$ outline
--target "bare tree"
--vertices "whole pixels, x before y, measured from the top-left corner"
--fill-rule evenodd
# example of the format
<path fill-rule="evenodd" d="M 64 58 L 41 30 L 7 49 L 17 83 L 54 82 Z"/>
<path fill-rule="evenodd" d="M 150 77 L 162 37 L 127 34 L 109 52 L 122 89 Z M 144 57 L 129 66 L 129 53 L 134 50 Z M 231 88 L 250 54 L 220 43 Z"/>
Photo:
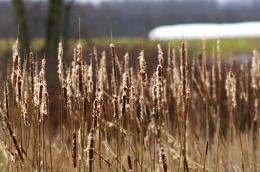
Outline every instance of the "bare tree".
<path fill-rule="evenodd" d="M 24 51 L 28 51 L 29 49 L 29 43 L 28 26 L 26 16 L 25 6 L 23 0 L 12 0 L 13 5 L 15 13 L 16 19 L 16 21 L 19 26 L 19 39 L 21 46 L 22 50 Z"/>
<path fill-rule="evenodd" d="M 49 0 L 49 6 L 47 20 L 47 24 L 46 43 L 46 52 L 49 56 L 49 54 L 52 54 L 57 51 L 56 50 L 58 44 L 60 33 L 60 27 L 62 12 L 63 0 Z"/>
<path fill-rule="evenodd" d="M 70 20 L 71 10 L 73 5 L 75 1 L 76 0 L 65 0 L 64 11 L 64 27 L 63 32 L 64 40 L 68 39 L 69 35 L 69 30 Z"/>

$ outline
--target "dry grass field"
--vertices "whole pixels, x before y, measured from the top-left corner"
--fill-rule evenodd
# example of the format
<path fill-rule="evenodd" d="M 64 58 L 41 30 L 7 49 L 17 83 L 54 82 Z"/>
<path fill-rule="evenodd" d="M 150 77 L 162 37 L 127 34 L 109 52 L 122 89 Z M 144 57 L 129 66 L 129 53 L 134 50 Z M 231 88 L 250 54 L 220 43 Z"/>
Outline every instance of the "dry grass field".
<path fill-rule="evenodd" d="M 0 95 L 1 99 L 0 112 L 1 121 L 0 140 L 0 171 L 51 171 L 126 172 L 207 172 L 237 172 L 241 171 L 250 172 L 260 171 L 260 142 L 259 138 L 260 90 L 260 55 L 256 50 L 252 51 L 252 59 L 248 62 L 243 63 L 239 62 L 227 63 L 223 61 L 221 50 L 223 45 L 218 41 L 212 43 L 213 47 L 208 47 L 205 41 L 196 50 L 198 55 L 189 55 L 189 43 L 185 42 L 179 44 L 159 45 L 155 46 L 158 56 L 152 59 L 141 47 L 139 56 L 135 57 L 126 52 L 124 56 L 119 56 L 116 44 L 107 45 L 109 51 L 101 51 L 91 47 L 87 47 L 89 53 L 85 53 L 85 48 L 80 41 L 74 47 L 70 46 L 71 60 L 65 60 L 62 41 L 57 48 L 57 64 L 51 64 L 35 52 L 27 53 L 25 59 L 19 48 L 19 40 L 11 48 L 13 56 L 12 64 L 8 64 L 6 75 L 2 77 L 0 85 Z M 51 73 L 53 79 L 48 79 Z M 56 68 L 47 68 L 52 65 Z M 212 57 L 209 61 L 208 56 Z"/>

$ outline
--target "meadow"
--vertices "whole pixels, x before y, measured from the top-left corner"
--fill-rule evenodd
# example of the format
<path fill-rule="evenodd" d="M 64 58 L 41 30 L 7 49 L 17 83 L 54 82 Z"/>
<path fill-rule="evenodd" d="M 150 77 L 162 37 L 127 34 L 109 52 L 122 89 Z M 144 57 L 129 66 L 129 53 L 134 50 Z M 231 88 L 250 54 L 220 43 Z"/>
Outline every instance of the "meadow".
<path fill-rule="evenodd" d="M 60 42 L 55 56 L 46 57 L 42 51 L 44 43 L 41 39 L 33 39 L 31 52 L 25 52 L 19 49 L 19 40 L 0 40 L 2 69 L 0 88 L 0 115 L 1 119 L 0 142 L 0 171 L 52 171 L 125 172 L 169 172 L 182 171 L 186 172 L 211 171 L 222 172 L 231 171 L 260 172 L 259 150 L 260 74 L 260 55 L 257 51 L 260 47 L 260 41 L 256 39 L 213 40 L 191 41 L 159 42 L 142 39 L 126 39 L 118 39 L 71 40 L 65 45 Z M 246 54 L 250 56 L 246 61 L 236 61 L 236 56 Z"/>

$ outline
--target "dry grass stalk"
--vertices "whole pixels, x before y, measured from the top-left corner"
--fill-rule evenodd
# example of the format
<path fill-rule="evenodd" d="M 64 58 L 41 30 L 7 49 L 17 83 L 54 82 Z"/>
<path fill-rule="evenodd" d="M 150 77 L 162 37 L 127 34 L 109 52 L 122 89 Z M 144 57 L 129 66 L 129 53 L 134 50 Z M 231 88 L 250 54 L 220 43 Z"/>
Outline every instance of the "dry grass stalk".
<path fill-rule="evenodd" d="M 159 155 L 160 157 L 159 158 L 161 166 L 163 170 L 163 172 L 168 172 L 168 170 L 166 156 L 165 152 L 163 147 L 161 147 Z"/>
<path fill-rule="evenodd" d="M 11 123 L 6 114 L 1 108 L 0 111 L 0 112 L 2 115 L 3 120 L 5 124 L 6 128 L 7 129 L 11 139 L 12 139 L 13 144 L 19 157 L 22 162 L 24 162 L 24 158 L 23 156 L 22 149 L 19 144 L 17 140 L 16 136 L 11 126 Z"/>
<path fill-rule="evenodd" d="M 87 162 L 88 172 L 92 172 L 94 171 L 93 167 L 94 169 L 94 140 L 95 142 L 94 135 L 94 130 L 93 127 L 90 131 L 89 135 L 88 136 L 87 152 Z"/>

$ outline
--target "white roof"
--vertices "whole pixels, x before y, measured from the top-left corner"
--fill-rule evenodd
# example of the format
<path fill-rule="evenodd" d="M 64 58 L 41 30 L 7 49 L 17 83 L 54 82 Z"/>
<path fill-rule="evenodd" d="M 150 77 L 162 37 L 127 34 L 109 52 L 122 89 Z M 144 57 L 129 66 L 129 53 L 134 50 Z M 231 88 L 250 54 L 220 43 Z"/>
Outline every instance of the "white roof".
<path fill-rule="evenodd" d="M 200 39 L 204 38 L 208 39 L 227 38 L 245 38 L 260 37 L 260 22 L 245 22 L 241 23 L 225 23 L 221 24 L 209 23 L 183 24 L 175 25 L 171 25 L 161 26 L 156 28 L 151 31 L 150 30 L 149 37 L 151 39 L 167 40 L 176 39 Z"/>

